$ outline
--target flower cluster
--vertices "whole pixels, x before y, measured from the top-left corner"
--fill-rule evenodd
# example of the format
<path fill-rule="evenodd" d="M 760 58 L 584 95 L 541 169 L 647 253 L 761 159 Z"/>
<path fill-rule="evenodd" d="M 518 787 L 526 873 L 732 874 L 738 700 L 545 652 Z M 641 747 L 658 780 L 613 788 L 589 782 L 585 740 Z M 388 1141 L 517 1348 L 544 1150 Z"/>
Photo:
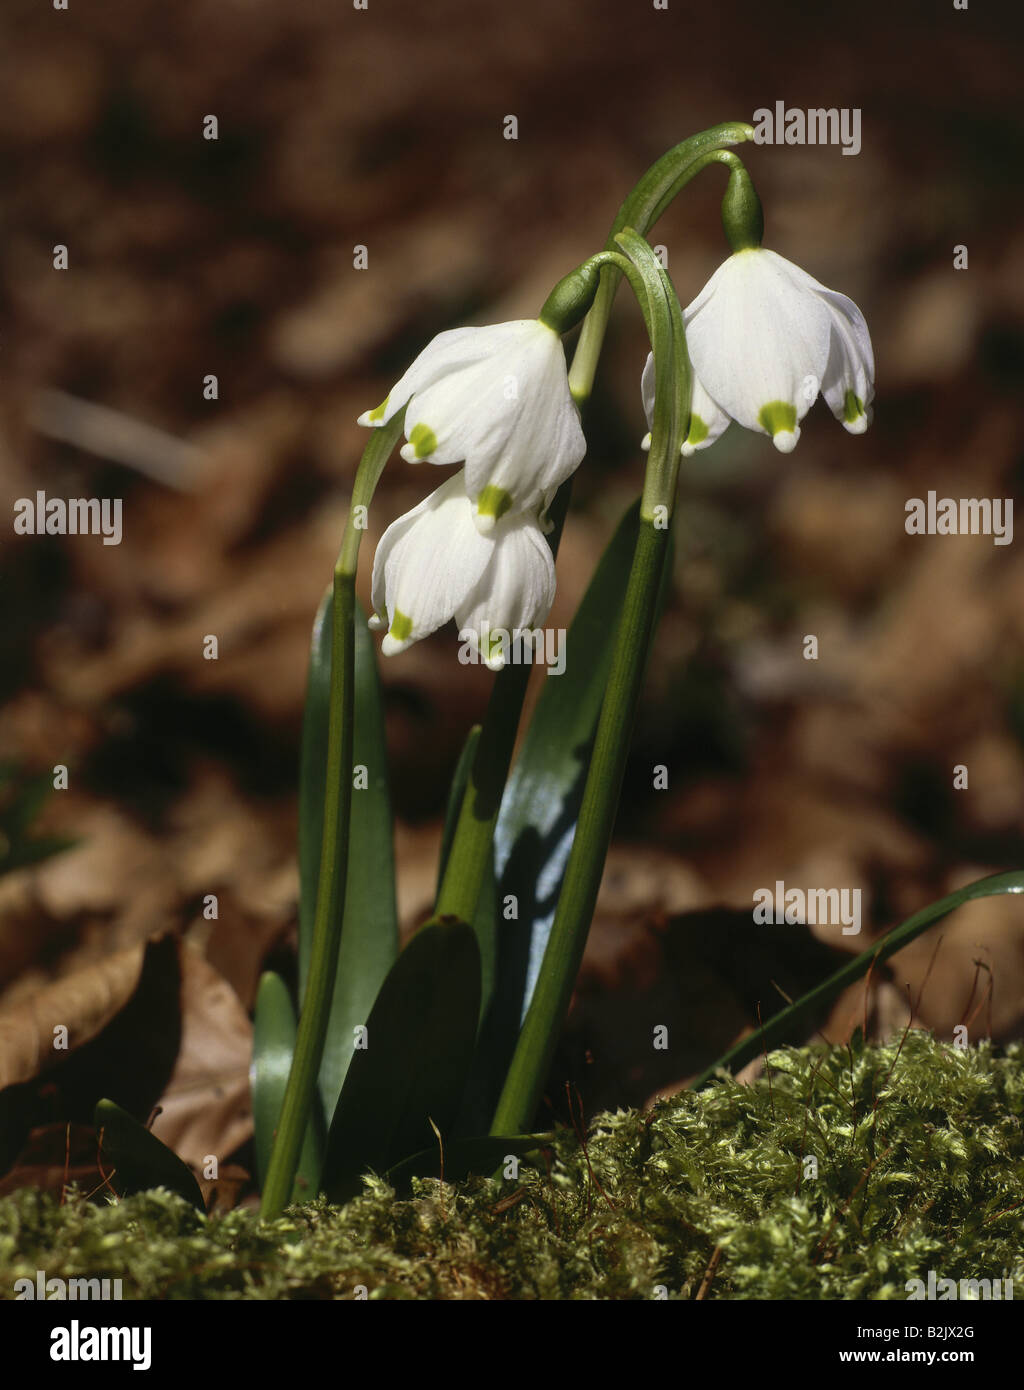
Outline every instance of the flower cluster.
<path fill-rule="evenodd" d="M 546 619 L 555 593 L 554 561 L 544 533 L 546 511 L 558 488 L 582 462 L 586 445 L 568 383 L 564 351 L 558 333 L 537 319 L 446 331 L 432 340 L 394 387 L 382 405 L 360 417 L 359 424 L 380 427 L 405 405 L 403 457 L 409 462 L 464 463 L 465 467 L 387 529 L 378 547 L 373 569 L 373 626 L 388 629 L 382 648 L 385 655 L 397 653 L 454 617 L 463 633 L 478 633 L 538 626 Z M 480 654 L 495 669 L 503 663 L 502 648 L 490 646 Z"/>
<path fill-rule="evenodd" d="M 582 462 L 586 445 L 569 387 L 560 334 L 541 320 L 522 320 L 480 328 L 463 328 L 441 333 L 422 351 L 379 407 L 360 416 L 362 426 L 381 426 L 405 407 L 406 461 L 465 466 L 384 532 L 374 561 L 372 626 L 386 629 L 382 652 L 394 655 L 455 617 L 463 635 L 480 634 L 480 655 L 497 670 L 504 656 L 485 636 L 490 631 L 540 626 L 551 608 L 555 586 L 553 557 L 544 535 L 546 513 L 557 489 Z M 851 299 L 828 288 L 771 250 L 750 246 L 733 252 L 683 313 L 692 370 L 690 426 L 681 451 L 687 456 L 717 440 L 731 421 L 769 436 L 779 451 L 789 453 L 799 439 L 801 421 L 820 392 L 848 432 L 863 433 L 869 421 L 874 377 L 872 346 L 863 315 Z M 640 387 L 649 430 L 654 414 L 654 363 L 648 356 Z"/>

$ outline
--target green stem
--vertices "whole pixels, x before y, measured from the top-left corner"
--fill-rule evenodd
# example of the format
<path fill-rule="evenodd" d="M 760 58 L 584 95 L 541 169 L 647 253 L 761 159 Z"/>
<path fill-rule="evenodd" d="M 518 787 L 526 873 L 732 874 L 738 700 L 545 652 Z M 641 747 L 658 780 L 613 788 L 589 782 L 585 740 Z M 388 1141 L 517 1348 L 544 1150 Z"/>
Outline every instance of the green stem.
<path fill-rule="evenodd" d="M 646 242 L 627 227 L 616 238 L 643 278 L 655 361 L 656 394 L 645 499 L 651 500 L 651 516 L 641 511 L 638 536 L 572 847 L 542 965 L 490 1130 L 495 1135 L 519 1133 L 530 1123 L 540 1100 L 583 955 L 613 828 L 642 684 L 652 644 L 671 545 L 668 520 L 671 515 L 680 442 L 687 425 L 689 387 L 685 337 L 676 295 Z"/>
<path fill-rule="evenodd" d="M 587 260 L 556 287 L 544 308 L 557 319 L 595 270 L 601 277 L 593 308 L 587 313 L 569 374 L 571 394 L 579 407 L 589 398 L 614 293 L 624 274 L 634 290 L 652 345 L 656 338 L 651 288 L 652 275 L 668 280 L 645 244 L 640 262 L 628 254 L 641 248 L 643 232 L 692 176 L 714 159 L 737 160 L 718 146 L 750 138 L 753 128 L 729 123 L 697 136 L 664 155 L 641 180 L 621 208 L 605 249 Z M 497 677 L 464 796 L 435 909 L 437 915 L 452 915 L 471 922 L 492 850 L 493 833 L 504 783 L 507 777 L 528 680 L 528 669 L 505 669 Z M 654 508 L 674 495 L 679 451 L 662 456 L 660 468 L 648 467 L 644 498 L 645 516 L 654 517 Z M 682 326 L 674 291 L 665 296 L 673 307 L 682 346 L 682 371 L 675 371 L 675 395 L 689 400 L 689 376 Z M 556 554 L 561 521 L 551 548 Z M 666 357 L 664 381 L 671 365 Z"/>
<path fill-rule="evenodd" d="M 323 827 L 315 917 L 307 985 L 298 1024 L 296 1042 L 261 1201 L 261 1217 L 274 1218 L 289 1201 L 308 1124 L 327 1033 L 341 937 L 347 868 L 352 783 L 355 580 L 364 516 L 384 466 L 403 428 L 404 409 L 371 436 L 357 472 L 350 511 L 333 577 L 333 594 L 330 705 Z"/>
<path fill-rule="evenodd" d="M 753 127 L 740 123 L 726 123 L 692 137 L 673 148 L 652 165 L 620 208 L 605 247 L 611 251 L 617 248 L 616 235 L 628 226 L 644 237 L 685 185 L 712 162 L 720 162 L 732 166 L 740 164 L 738 158 L 722 147 L 741 143 L 752 138 Z M 609 265 L 602 270 L 600 284 L 592 307 L 584 320 L 569 376 L 570 388 L 574 398 L 579 402 L 589 397 L 614 298 L 622 274 L 618 266 Z"/>
<path fill-rule="evenodd" d="M 601 712 L 574 841 L 540 974 L 491 1128 L 494 1135 L 522 1133 L 531 1120 L 539 1103 L 581 962 L 615 818 L 639 694 L 655 628 L 658 597 L 670 548 L 670 532 L 642 519 L 619 627 L 607 691 Z"/>

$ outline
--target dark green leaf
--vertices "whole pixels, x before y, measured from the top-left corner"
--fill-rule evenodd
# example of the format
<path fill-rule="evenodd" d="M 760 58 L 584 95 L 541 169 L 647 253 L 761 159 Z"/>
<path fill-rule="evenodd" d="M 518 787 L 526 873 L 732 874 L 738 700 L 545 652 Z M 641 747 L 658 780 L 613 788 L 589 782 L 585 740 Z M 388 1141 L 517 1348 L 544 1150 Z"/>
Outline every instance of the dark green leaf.
<path fill-rule="evenodd" d="M 481 725 L 474 725 L 469 732 L 459 758 L 449 792 L 443 829 L 437 880 L 437 893 L 439 893 L 460 813 L 465 792 L 480 738 Z"/>
<path fill-rule="evenodd" d="M 354 1028 L 365 1023 L 379 989 L 398 951 L 398 930 L 394 883 L 394 858 L 383 710 L 374 643 L 361 608 L 356 604 L 355 627 L 353 766 L 366 769 L 365 782 L 354 779 L 344 919 L 329 1027 L 318 1081 L 325 1114 L 332 1114 L 352 1055 Z M 332 596 L 330 590 L 322 601 L 314 626 L 304 720 L 300 782 L 299 860 L 300 866 L 300 999 L 304 991 L 311 949 L 322 833 L 330 686 Z"/>
<path fill-rule="evenodd" d="M 173 1152 L 132 1116 L 112 1101 L 103 1098 L 95 1106 L 94 1119 L 103 1154 L 114 1170 L 107 1175 L 115 1189 L 124 1196 L 162 1186 L 178 1194 L 202 1211 L 205 1207 L 199 1186 L 192 1172 Z"/>
<path fill-rule="evenodd" d="M 366 1047 L 355 1049 L 331 1125 L 321 1186 L 331 1200 L 345 1201 L 359 1190 L 359 1177 L 368 1170 L 382 1174 L 403 1158 L 428 1147 L 433 1138 L 431 1120 L 445 1136 L 449 1133 L 460 1105 L 477 1030 L 480 992 L 480 953 L 472 926 L 455 920 L 432 920 L 416 933 L 390 970 L 367 1021 Z"/>
<path fill-rule="evenodd" d="M 31 826 L 53 791 L 52 772 L 27 777 L 18 763 L 2 763 L 0 767 L 0 875 L 40 862 L 73 847 L 78 843 L 74 838 L 53 836 L 31 837 L 29 833 Z"/>

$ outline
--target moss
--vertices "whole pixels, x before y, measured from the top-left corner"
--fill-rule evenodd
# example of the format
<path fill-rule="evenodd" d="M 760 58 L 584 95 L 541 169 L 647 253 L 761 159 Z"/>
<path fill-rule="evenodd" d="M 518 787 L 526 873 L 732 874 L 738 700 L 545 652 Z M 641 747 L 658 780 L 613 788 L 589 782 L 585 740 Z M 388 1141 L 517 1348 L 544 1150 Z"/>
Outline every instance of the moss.
<path fill-rule="evenodd" d="M 454 1185 L 415 1180 L 411 1196 L 400 1200 L 384 1182 L 367 1178 L 363 1194 L 340 1209 L 321 1201 L 289 1209 L 284 1218 L 264 1225 L 247 1209 L 207 1218 L 161 1189 L 97 1207 L 78 1196 L 61 1207 L 49 1196 L 27 1189 L 0 1201 L 0 1297 L 13 1297 L 13 1280 L 25 1276 L 122 1278 L 124 1298 L 353 1298 L 362 1284 L 371 1298 L 649 1299 L 661 1296 L 722 1298 L 800 1299 L 903 1298 L 910 1278 L 1013 1278 L 1024 1294 L 1024 1260 L 1020 1239 L 1024 1169 L 1024 1045 L 1015 1044 L 1000 1057 L 987 1045 L 961 1052 L 914 1031 L 898 1047 L 783 1050 L 770 1055 L 770 1079 L 746 1087 L 724 1078 L 700 1094 L 683 1093 L 643 1112 L 603 1114 L 592 1123 L 585 1148 L 568 1132 L 559 1139 L 549 1169 L 523 1166 L 515 1182 L 475 1178 Z"/>

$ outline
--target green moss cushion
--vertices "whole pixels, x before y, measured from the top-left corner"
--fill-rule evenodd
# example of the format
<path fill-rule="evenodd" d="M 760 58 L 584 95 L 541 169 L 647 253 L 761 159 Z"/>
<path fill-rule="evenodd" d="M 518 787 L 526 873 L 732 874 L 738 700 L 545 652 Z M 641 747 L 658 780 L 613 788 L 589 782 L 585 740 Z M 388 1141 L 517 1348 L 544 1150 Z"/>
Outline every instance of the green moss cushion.
<path fill-rule="evenodd" d="M 699 1094 L 683 1093 L 650 1111 L 598 1115 L 591 1126 L 585 1151 L 569 1131 L 558 1141 L 550 1172 L 523 1164 L 516 1180 L 473 1178 L 455 1185 L 415 1180 L 411 1197 L 400 1199 L 381 1180 L 369 1179 L 362 1195 L 342 1208 L 313 1202 L 265 1226 L 248 1209 L 206 1219 L 180 1199 L 160 1190 L 102 1206 L 75 1198 L 60 1208 L 51 1197 L 26 1189 L 0 1201 L 0 1297 L 10 1298 L 19 1277 L 121 1277 L 124 1298 L 388 1298 L 621 1299 L 642 1298 L 903 1299 L 913 1278 L 1012 1278 L 1024 1295 L 1024 1247 L 1021 1240 L 1024 1182 L 1024 1045 L 1014 1044 L 999 1056 L 988 1044 L 962 1051 L 912 1031 L 899 1046 L 781 1050 L 770 1055 L 770 1076 L 746 1087 L 724 1078 Z"/>

